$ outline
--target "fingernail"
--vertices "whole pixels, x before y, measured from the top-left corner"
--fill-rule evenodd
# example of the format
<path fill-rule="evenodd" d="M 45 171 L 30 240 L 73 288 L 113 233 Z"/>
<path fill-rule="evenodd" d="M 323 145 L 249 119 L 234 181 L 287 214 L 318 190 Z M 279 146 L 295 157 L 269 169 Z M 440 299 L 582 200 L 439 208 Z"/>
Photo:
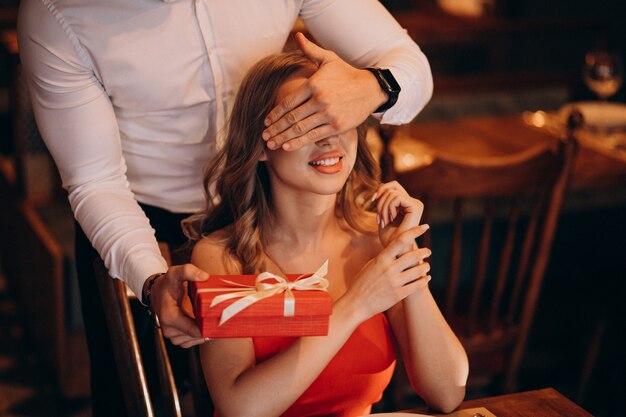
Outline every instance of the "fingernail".
<path fill-rule="evenodd" d="M 267 144 L 268 148 L 273 150 L 274 148 L 275 150 L 276 144 L 274 141 L 271 141 L 267 142 Z"/>
<path fill-rule="evenodd" d="M 268 118 L 267 117 L 264 121 L 264 125 L 267 126 L 271 125 L 271 120 Z"/>
<path fill-rule="evenodd" d="M 374 194 L 371 199 L 371 202 L 374 202 L 375 201 L 377 197 L 377 193 L 374 193 Z"/>
<path fill-rule="evenodd" d="M 290 149 L 291 147 L 292 146 L 288 143 L 284 143 L 282 146 L 283 149 L 286 150 Z"/>
<path fill-rule="evenodd" d="M 270 138 L 270 134 L 267 132 L 263 132 L 262 137 L 264 140 L 268 140 Z"/>
<path fill-rule="evenodd" d="M 384 220 L 381 219 L 381 228 L 384 228 L 385 226 Z"/>
<path fill-rule="evenodd" d="M 376 222 L 379 226 L 380 224 L 380 218 L 379 214 L 376 214 Z"/>
<path fill-rule="evenodd" d="M 421 226 L 423 230 L 427 230 L 429 229 L 429 225 L 428 224 L 425 224 L 421 225 Z"/>

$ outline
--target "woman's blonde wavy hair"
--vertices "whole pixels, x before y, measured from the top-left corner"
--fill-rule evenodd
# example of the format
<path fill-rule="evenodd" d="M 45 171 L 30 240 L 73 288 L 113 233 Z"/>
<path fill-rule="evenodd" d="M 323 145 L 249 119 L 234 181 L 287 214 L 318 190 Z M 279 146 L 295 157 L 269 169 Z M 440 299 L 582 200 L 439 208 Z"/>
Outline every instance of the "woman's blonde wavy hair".
<path fill-rule="evenodd" d="M 265 128 L 264 120 L 275 104 L 276 94 L 280 85 L 291 76 L 302 71 L 313 72 L 317 69 L 316 65 L 298 52 L 287 52 L 266 57 L 254 65 L 243 80 L 232 110 L 224 146 L 211 161 L 205 174 L 204 185 L 207 197 L 207 208 L 182 222 L 185 232 L 192 242 L 228 226 L 233 226 L 224 243 L 229 253 L 240 262 L 244 274 L 260 273 L 265 267 L 268 227 L 272 214 L 272 198 L 268 172 L 264 162 L 260 161 L 265 145 L 260 136 Z M 378 167 L 366 144 L 366 123 L 357 128 L 358 136 L 357 155 L 355 165 L 345 184 L 338 194 L 335 214 L 342 218 L 354 229 L 363 232 L 370 232 L 362 218 L 369 199 L 364 197 L 373 193 L 378 184 L 379 172 Z"/>

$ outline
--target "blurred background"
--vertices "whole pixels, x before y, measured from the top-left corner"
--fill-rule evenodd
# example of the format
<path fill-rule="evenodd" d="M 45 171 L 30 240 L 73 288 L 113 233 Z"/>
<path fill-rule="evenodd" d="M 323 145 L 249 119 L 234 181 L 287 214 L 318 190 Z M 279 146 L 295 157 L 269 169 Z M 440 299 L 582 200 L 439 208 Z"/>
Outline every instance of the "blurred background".
<path fill-rule="evenodd" d="M 89 416 L 88 362 L 73 261 L 73 221 L 54 166 L 36 128 L 20 70 L 15 28 L 18 1 L 1 0 L 0 11 L 0 416 Z M 414 121 L 415 125 L 452 121 L 464 118 L 513 115 L 536 111 L 555 112 L 568 103 L 598 99 L 582 80 L 586 52 L 601 49 L 610 50 L 624 58 L 626 50 L 626 8 L 621 0 L 388 0 L 382 1 L 425 52 L 431 63 L 435 82 L 434 99 Z M 597 416 L 623 416 L 626 406 L 625 347 L 623 339 L 626 316 L 623 299 L 626 279 L 626 169 L 617 168 L 610 180 L 567 193 L 526 352 L 519 374 L 518 391 L 553 387 Z M 501 393 L 496 386 L 484 386 L 468 394 L 473 398 Z M 398 407 L 420 405 L 418 398 L 397 394 Z M 616 103 L 626 103 L 626 89 L 622 87 L 608 99 Z"/>

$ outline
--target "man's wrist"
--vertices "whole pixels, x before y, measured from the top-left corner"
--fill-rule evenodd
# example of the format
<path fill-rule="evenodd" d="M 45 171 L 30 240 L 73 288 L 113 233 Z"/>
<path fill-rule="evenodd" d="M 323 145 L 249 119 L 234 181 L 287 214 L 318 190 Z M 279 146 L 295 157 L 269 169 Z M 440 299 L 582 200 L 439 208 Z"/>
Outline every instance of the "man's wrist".
<path fill-rule="evenodd" d="M 151 296 L 153 287 L 156 282 L 158 278 L 159 278 L 166 274 L 162 272 L 162 273 L 153 274 L 145 281 L 143 286 L 142 293 L 141 301 L 149 310 L 151 307 Z"/>
<path fill-rule="evenodd" d="M 376 109 L 383 105 L 387 102 L 389 98 L 387 94 L 381 87 L 376 77 L 372 72 L 367 69 L 363 69 L 363 70 L 371 85 L 371 90 L 375 93 L 371 95 L 373 108 Z M 376 113 L 376 110 L 371 111 Z"/>

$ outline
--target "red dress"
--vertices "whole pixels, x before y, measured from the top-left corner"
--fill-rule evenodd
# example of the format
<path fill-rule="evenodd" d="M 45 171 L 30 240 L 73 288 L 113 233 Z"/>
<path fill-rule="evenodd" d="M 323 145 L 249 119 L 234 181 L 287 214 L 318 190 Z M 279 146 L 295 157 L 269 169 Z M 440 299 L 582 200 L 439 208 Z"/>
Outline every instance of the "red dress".
<path fill-rule="evenodd" d="M 390 381 L 395 365 L 395 352 L 389 325 L 385 315 L 381 313 L 362 323 L 355 331 L 315 381 L 302 395 L 282 416 L 287 417 L 330 416 L 352 417 L 370 414 L 372 404 L 380 400 L 383 392 Z M 257 365 L 289 347 L 297 339 L 292 337 L 258 337 L 253 339 Z"/>

